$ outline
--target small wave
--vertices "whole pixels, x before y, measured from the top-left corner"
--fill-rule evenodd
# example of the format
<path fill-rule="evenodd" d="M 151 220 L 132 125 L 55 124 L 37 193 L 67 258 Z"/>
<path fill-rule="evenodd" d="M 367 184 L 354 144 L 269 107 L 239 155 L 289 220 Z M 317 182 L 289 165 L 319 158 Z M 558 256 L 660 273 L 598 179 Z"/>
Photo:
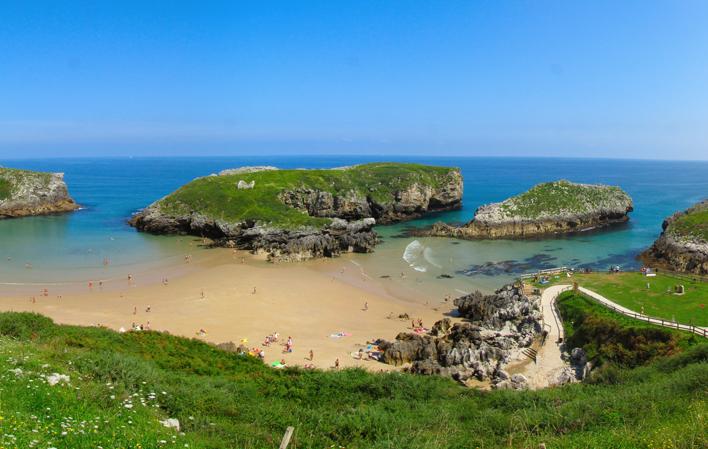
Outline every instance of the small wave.
<path fill-rule="evenodd" d="M 433 256 L 433 251 L 430 247 L 426 247 L 423 251 L 423 256 L 426 261 L 437 268 L 442 269 L 442 266 L 436 262 Z"/>
<path fill-rule="evenodd" d="M 425 248 L 423 246 L 418 240 L 413 240 L 405 249 L 402 257 L 410 266 L 414 266 L 416 261 L 421 257 Z"/>

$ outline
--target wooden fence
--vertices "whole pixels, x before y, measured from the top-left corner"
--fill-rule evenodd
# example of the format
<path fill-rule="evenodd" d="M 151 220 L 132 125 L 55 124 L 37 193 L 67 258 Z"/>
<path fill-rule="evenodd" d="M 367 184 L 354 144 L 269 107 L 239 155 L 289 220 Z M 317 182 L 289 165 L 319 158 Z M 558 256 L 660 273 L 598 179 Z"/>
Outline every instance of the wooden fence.
<path fill-rule="evenodd" d="M 698 326 L 681 324 L 677 322 L 660 318 L 652 317 L 631 311 L 627 309 L 620 308 L 583 291 L 581 290 L 588 290 L 581 288 L 580 293 L 584 296 L 603 306 L 623 315 L 649 323 L 669 328 L 687 331 L 703 337 L 708 338 L 708 328 Z"/>

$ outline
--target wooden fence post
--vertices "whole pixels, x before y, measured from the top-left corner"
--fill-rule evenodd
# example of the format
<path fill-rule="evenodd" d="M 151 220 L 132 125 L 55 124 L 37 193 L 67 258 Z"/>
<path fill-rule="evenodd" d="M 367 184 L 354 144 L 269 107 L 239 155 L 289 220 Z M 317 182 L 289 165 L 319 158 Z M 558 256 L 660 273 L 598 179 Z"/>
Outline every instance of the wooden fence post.
<path fill-rule="evenodd" d="M 287 449 L 288 446 L 292 437 L 294 431 L 294 427 L 290 426 L 288 426 L 280 444 L 279 449 Z"/>

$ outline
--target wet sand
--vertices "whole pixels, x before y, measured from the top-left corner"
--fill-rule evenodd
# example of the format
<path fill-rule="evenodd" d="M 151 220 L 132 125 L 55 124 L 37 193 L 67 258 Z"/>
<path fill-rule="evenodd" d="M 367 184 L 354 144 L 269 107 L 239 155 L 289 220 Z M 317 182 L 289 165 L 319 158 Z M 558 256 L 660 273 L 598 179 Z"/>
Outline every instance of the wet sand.
<path fill-rule="evenodd" d="M 249 254 L 214 248 L 199 260 L 168 268 L 162 277 L 157 272 L 135 273 L 131 282 L 126 278 L 105 282 L 101 289 L 95 280 L 91 289 L 87 284 L 49 287 L 48 296 L 42 296 L 39 285 L 16 287 L 0 286 L 0 311 L 32 311 L 48 316 L 61 324 L 100 325 L 116 330 L 121 328 L 130 329 L 133 323 L 187 337 L 198 338 L 214 343 L 247 341 L 246 346 L 264 348 L 268 364 L 284 359 L 288 365 L 314 364 L 318 368 L 331 368 L 338 358 L 341 366 L 359 366 L 376 371 L 392 369 L 387 365 L 373 361 L 357 361 L 350 355 L 369 341 L 378 338 L 393 339 L 399 332 L 411 330 L 411 321 L 396 318 L 405 312 L 412 318 L 421 318 L 427 328 L 451 310 L 451 305 L 442 301 L 442 296 L 434 299 L 417 294 L 414 286 L 403 286 L 388 279 L 372 279 L 350 258 L 285 264 L 268 264 Z M 264 337 L 275 332 L 280 334 L 279 343 L 263 347 Z M 290 335 L 293 339 L 293 352 L 284 354 L 282 345 Z M 340 331 L 351 335 L 339 338 L 330 337 Z M 164 275 L 170 280 L 166 286 L 159 282 Z M 309 360 L 309 350 L 314 351 L 314 361 Z M 205 329 L 206 335 L 197 335 L 200 329 Z"/>

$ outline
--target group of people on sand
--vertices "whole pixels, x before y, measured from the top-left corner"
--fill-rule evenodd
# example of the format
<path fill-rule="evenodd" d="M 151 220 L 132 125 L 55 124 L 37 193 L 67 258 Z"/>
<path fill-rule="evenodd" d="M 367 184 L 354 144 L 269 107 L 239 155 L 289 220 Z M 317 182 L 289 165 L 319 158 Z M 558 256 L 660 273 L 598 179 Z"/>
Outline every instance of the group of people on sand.
<path fill-rule="evenodd" d="M 279 338 L 279 334 L 276 330 L 276 332 L 266 336 L 263 343 L 264 346 L 269 346 L 273 343 L 277 342 Z"/>

